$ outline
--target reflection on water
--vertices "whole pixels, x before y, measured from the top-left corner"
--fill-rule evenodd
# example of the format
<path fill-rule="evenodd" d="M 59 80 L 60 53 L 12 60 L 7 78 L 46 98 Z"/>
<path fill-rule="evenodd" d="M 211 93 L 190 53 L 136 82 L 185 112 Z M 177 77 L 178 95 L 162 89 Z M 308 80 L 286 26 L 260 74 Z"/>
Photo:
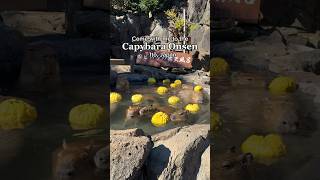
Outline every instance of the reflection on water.
<path fill-rule="evenodd" d="M 72 107 L 84 103 L 93 103 L 105 105 L 105 94 L 107 85 L 105 81 L 105 75 L 98 75 L 96 70 L 90 73 L 84 70 L 79 70 L 80 73 L 72 73 L 63 75 L 63 82 L 56 92 L 44 93 L 40 94 L 36 92 L 23 92 L 16 90 L 11 91 L 5 95 L 28 99 L 33 102 L 38 112 L 38 118 L 34 123 L 23 130 L 9 131 L 0 131 L 0 138 L 1 143 L 0 152 L 0 168 L 1 178 L 6 180 L 15 179 L 38 180 L 52 180 L 52 155 L 54 151 L 62 146 L 62 140 L 73 141 L 79 138 L 71 136 L 75 133 L 79 133 L 79 131 L 73 131 L 70 127 L 68 121 L 68 114 Z"/>
<path fill-rule="evenodd" d="M 315 177 L 319 178 L 318 172 L 315 171 L 315 166 L 319 167 L 320 163 L 319 159 L 320 145 L 319 141 L 320 135 L 316 121 L 319 120 L 320 115 L 318 111 L 319 107 L 313 103 L 312 97 L 302 93 L 298 90 L 296 93 L 290 94 L 292 103 L 296 104 L 299 123 L 295 132 L 285 133 L 271 127 L 270 124 L 278 123 L 282 125 L 278 119 L 286 118 L 290 121 L 292 118 L 291 114 L 286 117 L 276 113 L 272 113 L 268 114 L 269 119 L 265 119 L 263 114 L 266 107 L 264 101 L 269 99 L 269 104 L 273 101 L 268 92 L 266 86 L 252 86 L 252 84 L 234 84 L 233 80 L 240 80 L 236 78 L 224 77 L 217 79 L 213 79 L 213 87 L 210 88 L 217 94 L 213 95 L 212 109 L 220 114 L 223 120 L 223 127 L 213 135 L 214 151 L 214 155 L 217 161 L 223 157 L 226 152 L 230 147 L 235 146 L 239 149 L 243 141 L 251 135 L 255 134 L 264 135 L 271 133 L 281 133 L 284 141 L 287 147 L 287 154 L 276 163 L 269 166 L 259 165 L 253 165 L 255 170 L 251 172 L 251 179 L 258 180 L 268 180 L 273 179 L 277 180 L 308 179 Z M 286 113 L 292 113 L 294 111 L 286 111 L 290 106 L 282 105 L 284 106 L 277 107 L 277 111 L 282 111 Z M 241 178 L 238 172 L 228 171 L 234 179 L 240 180 L 244 178 Z M 259 81 L 263 81 L 268 84 L 270 76 L 265 76 L 264 80 L 260 79 Z M 256 77 L 260 75 L 252 73 L 252 77 Z M 218 163 L 214 157 L 212 163 Z M 233 180 L 226 177 L 224 179 Z M 275 106 L 278 104 L 270 104 Z M 255 85 L 254 80 L 251 79 Z M 264 121 L 271 121 L 266 123 Z"/>
<path fill-rule="evenodd" d="M 121 129 L 140 128 L 144 130 L 148 134 L 154 134 L 169 129 L 190 124 L 203 123 L 209 123 L 210 112 L 209 111 L 209 97 L 206 95 L 204 103 L 200 105 L 200 111 L 196 114 L 188 117 L 185 122 L 175 123 L 171 121 L 163 127 L 156 127 L 152 125 L 151 121 L 151 117 L 142 117 L 126 122 L 126 114 L 127 110 L 132 104 L 131 100 L 131 96 L 135 94 L 142 94 L 144 97 L 144 102 L 139 106 L 145 106 L 152 105 L 161 111 L 168 113 L 169 115 L 179 110 L 183 109 L 188 104 L 182 99 L 180 103 L 175 106 L 170 106 L 168 103 L 168 98 L 173 95 L 178 96 L 178 93 L 183 89 L 179 88 L 174 89 L 170 88 L 168 94 L 161 96 L 156 93 L 157 86 L 151 86 L 144 84 L 137 84 L 135 85 L 131 85 L 130 90 L 124 93 L 122 93 L 123 99 L 121 102 L 111 106 L 110 127 L 112 129 Z M 194 86 L 190 84 L 186 86 Z"/>

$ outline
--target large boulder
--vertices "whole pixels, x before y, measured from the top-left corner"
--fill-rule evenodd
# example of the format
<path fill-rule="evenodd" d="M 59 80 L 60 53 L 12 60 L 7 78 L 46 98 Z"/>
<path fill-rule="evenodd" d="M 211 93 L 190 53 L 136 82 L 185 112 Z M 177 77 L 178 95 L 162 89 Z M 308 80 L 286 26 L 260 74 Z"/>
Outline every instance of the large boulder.
<path fill-rule="evenodd" d="M 56 52 L 61 65 L 90 65 L 98 63 L 103 63 L 109 59 L 109 53 L 110 49 L 109 46 L 109 42 L 104 40 L 97 40 L 89 38 L 66 39 L 62 37 L 59 37 L 55 39 L 50 39 L 48 38 L 44 40 L 40 41 L 47 44 L 53 48 Z M 36 38 L 35 41 L 39 41 Z"/>
<path fill-rule="evenodd" d="M 110 163 L 110 180 L 134 180 L 140 177 L 142 168 L 150 152 L 152 147 L 152 143 L 149 137 L 145 136 L 143 131 L 138 129 L 132 129 L 126 130 L 121 131 L 111 130 L 110 133 L 110 156 L 111 154 Z"/>
<path fill-rule="evenodd" d="M 307 68 L 310 67 L 312 70 L 314 65 L 320 61 L 320 50 L 307 50 L 309 51 L 304 51 L 283 56 L 275 57 L 270 60 L 269 69 L 269 70 L 273 72 L 280 73 L 288 71 L 302 71 Z"/>
<path fill-rule="evenodd" d="M 5 24 L 20 31 L 21 32 L 26 36 L 34 36 L 48 34 L 64 34 L 65 32 L 65 14 L 62 12 L 52 12 L 30 11 L 5 11 L 1 13 L 1 15 Z"/>
<path fill-rule="evenodd" d="M 187 13 L 189 17 L 189 21 L 197 23 L 201 21 L 204 17 L 208 15 L 208 13 L 207 11 L 211 10 L 210 9 L 206 7 L 211 5 L 209 3 L 208 1 L 210 0 L 188 0 L 188 6 Z"/>
<path fill-rule="evenodd" d="M 201 163 L 198 175 L 197 176 L 197 180 L 210 180 L 210 146 L 209 146 L 202 155 L 201 159 Z"/>
<path fill-rule="evenodd" d="M 208 134 L 210 128 L 209 125 L 195 125 L 191 126 L 177 128 L 160 133 L 152 136 L 152 140 L 154 141 L 154 146 L 151 152 L 147 161 L 147 165 L 148 179 L 152 180 L 156 179 L 161 180 L 174 179 L 179 180 L 192 180 L 196 179 L 200 167 L 201 161 L 201 156 L 206 149 L 209 145 Z"/>
<path fill-rule="evenodd" d="M 190 33 L 191 40 L 191 44 L 197 44 L 198 46 L 198 51 L 203 52 L 203 54 L 210 54 L 210 27 L 205 25 L 200 26 L 199 24 L 199 27 Z"/>
<path fill-rule="evenodd" d="M 210 94 L 210 79 L 209 72 L 199 71 L 194 71 L 196 72 L 184 75 L 180 75 L 178 79 L 181 79 L 186 82 L 189 83 L 200 85 L 201 85 L 206 93 Z"/>

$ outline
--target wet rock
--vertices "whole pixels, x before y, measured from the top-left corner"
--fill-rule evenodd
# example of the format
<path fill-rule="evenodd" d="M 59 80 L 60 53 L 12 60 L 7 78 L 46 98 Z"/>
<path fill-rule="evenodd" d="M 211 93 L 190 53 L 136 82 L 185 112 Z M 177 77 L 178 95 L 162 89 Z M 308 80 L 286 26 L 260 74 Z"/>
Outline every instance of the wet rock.
<path fill-rule="evenodd" d="M 210 10 L 206 7 L 211 5 L 208 2 L 208 0 L 188 0 L 188 6 L 187 13 L 189 17 L 189 21 L 194 22 L 199 22 L 203 19 L 205 15 L 208 15 L 208 12 L 206 11 Z"/>
<path fill-rule="evenodd" d="M 186 82 L 198 85 L 201 85 L 206 93 L 210 94 L 210 79 L 209 72 L 206 72 L 198 70 L 199 71 L 185 75 L 181 75 L 177 78 L 181 79 Z"/>
<path fill-rule="evenodd" d="M 111 129 L 110 136 L 110 151 L 111 157 L 110 166 L 111 164 L 110 171 L 110 179 L 115 180 L 121 179 L 128 180 L 133 180 L 138 178 L 141 174 L 141 170 L 143 166 L 145 161 L 147 158 L 152 147 L 152 143 L 150 139 L 144 135 L 143 131 L 138 129 L 130 129 L 132 130 L 116 131 Z"/>
<path fill-rule="evenodd" d="M 201 160 L 201 156 L 205 150 L 209 146 L 208 133 L 209 129 L 210 129 L 209 125 L 194 125 L 170 130 L 151 136 L 154 142 L 154 146 L 151 152 L 147 161 L 147 165 L 148 179 L 157 179 L 161 180 L 170 179 L 196 179 L 200 166 Z"/>
<path fill-rule="evenodd" d="M 197 180 L 210 180 L 210 146 L 209 146 L 202 155 L 201 159 L 201 163 L 198 175 L 197 176 Z"/>
<path fill-rule="evenodd" d="M 157 79 L 176 79 L 176 75 L 174 74 L 169 73 L 164 70 L 152 67 L 139 65 L 135 65 L 133 68 L 133 71 L 137 73 L 139 73 L 145 75 L 149 77 L 153 77 Z"/>
<path fill-rule="evenodd" d="M 149 77 L 148 76 L 144 74 L 134 73 L 121 73 L 123 74 L 119 74 L 118 77 L 120 77 L 124 79 L 126 79 L 130 82 L 145 82 L 147 81 Z"/>
<path fill-rule="evenodd" d="M 57 34 L 55 33 L 61 34 L 65 33 L 65 14 L 62 12 L 51 12 L 31 11 L 7 11 L 0 13 L 3 18 L 5 24 L 11 27 L 16 29 L 21 32 L 26 36 L 34 36 L 48 34 Z"/>
<path fill-rule="evenodd" d="M 111 69 L 116 72 L 119 73 L 127 73 L 131 72 L 131 66 L 129 65 L 111 65 Z"/>
<path fill-rule="evenodd" d="M 309 51 L 304 51 L 287 55 L 285 56 L 275 57 L 270 60 L 269 69 L 270 71 L 278 73 L 289 71 L 302 71 L 309 66 L 312 66 L 318 62 L 319 62 L 320 56 L 320 50 L 307 50 Z"/>

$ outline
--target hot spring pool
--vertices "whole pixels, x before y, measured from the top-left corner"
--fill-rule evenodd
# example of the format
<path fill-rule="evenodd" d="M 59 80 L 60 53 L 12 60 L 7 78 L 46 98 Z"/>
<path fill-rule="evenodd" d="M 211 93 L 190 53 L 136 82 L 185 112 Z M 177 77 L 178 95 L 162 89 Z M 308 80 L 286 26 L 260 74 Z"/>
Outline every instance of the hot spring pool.
<path fill-rule="evenodd" d="M 179 110 L 183 110 L 188 103 L 181 100 L 181 102 L 174 106 L 170 105 L 168 102 L 168 98 L 172 96 L 179 96 L 178 94 L 183 88 L 174 88 L 167 87 L 169 90 L 167 94 L 163 95 L 157 94 L 157 89 L 161 84 L 154 85 L 150 85 L 141 83 L 136 83 L 134 84 L 130 84 L 130 89 L 125 92 L 119 92 L 122 96 L 122 101 L 118 103 L 111 105 L 110 128 L 116 130 L 121 130 L 125 129 L 138 128 L 143 129 L 145 133 L 150 135 L 170 129 L 177 127 L 194 124 L 209 123 L 210 113 L 210 109 L 209 96 L 203 92 L 204 96 L 204 100 L 202 104 L 200 104 L 200 111 L 195 114 L 193 114 L 184 122 L 178 122 L 180 123 L 169 121 L 165 126 L 159 127 L 155 127 L 151 122 L 151 117 L 142 117 L 136 118 L 128 123 L 126 121 L 126 113 L 128 108 L 134 104 L 131 101 L 131 96 L 135 94 L 142 94 L 144 99 L 142 103 L 138 106 L 146 106 L 151 105 L 158 107 L 160 112 L 161 111 L 167 112 L 169 116 Z M 196 85 L 190 84 L 184 84 L 184 86 L 188 86 L 192 87 Z"/>

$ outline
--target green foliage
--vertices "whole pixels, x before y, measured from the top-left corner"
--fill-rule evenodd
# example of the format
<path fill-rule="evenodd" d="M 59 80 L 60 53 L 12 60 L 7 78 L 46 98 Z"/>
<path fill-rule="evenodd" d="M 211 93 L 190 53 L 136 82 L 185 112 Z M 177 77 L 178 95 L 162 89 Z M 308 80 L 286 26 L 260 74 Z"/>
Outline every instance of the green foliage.
<path fill-rule="evenodd" d="M 186 34 L 188 35 L 193 31 L 198 28 L 198 24 L 192 23 L 188 21 L 184 22 L 186 21 L 181 17 L 179 17 L 178 12 L 174 9 L 170 9 L 164 12 L 166 13 L 167 18 L 170 22 L 170 26 L 178 33 L 174 35 L 182 36 L 184 28 L 184 24 L 186 24 Z"/>
<path fill-rule="evenodd" d="M 166 11 L 165 12 L 165 13 L 168 19 L 170 20 L 174 20 L 177 16 L 177 14 L 175 10 L 174 9 L 170 9 Z"/>
<path fill-rule="evenodd" d="M 166 2 L 171 1 L 169 0 L 111 0 L 112 6 L 113 9 L 118 10 L 125 12 L 130 11 L 139 11 L 144 13 L 147 14 L 154 12 L 161 9 L 165 7 Z"/>
<path fill-rule="evenodd" d="M 179 31 L 183 31 L 183 27 L 184 27 L 185 20 L 181 18 L 177 18 L 174 23 L 174 28 L 178 30 Z"/>
<path fill-rule="evenodd" d="M 112 8 L 116 9 L 117 10 L 125 11 L 130 10 L 137 10 L 138 8 L 138 6 L 139 0 L 112 0 L 111 2 Z"/>
<path fill-rule="evenodd" d="M 146 12 L 147 13 L 155 11 L 158 7 L 160 3 L 160 0 L 140 0 L 139 5 L 139 7 L 142 12 Z"/>

